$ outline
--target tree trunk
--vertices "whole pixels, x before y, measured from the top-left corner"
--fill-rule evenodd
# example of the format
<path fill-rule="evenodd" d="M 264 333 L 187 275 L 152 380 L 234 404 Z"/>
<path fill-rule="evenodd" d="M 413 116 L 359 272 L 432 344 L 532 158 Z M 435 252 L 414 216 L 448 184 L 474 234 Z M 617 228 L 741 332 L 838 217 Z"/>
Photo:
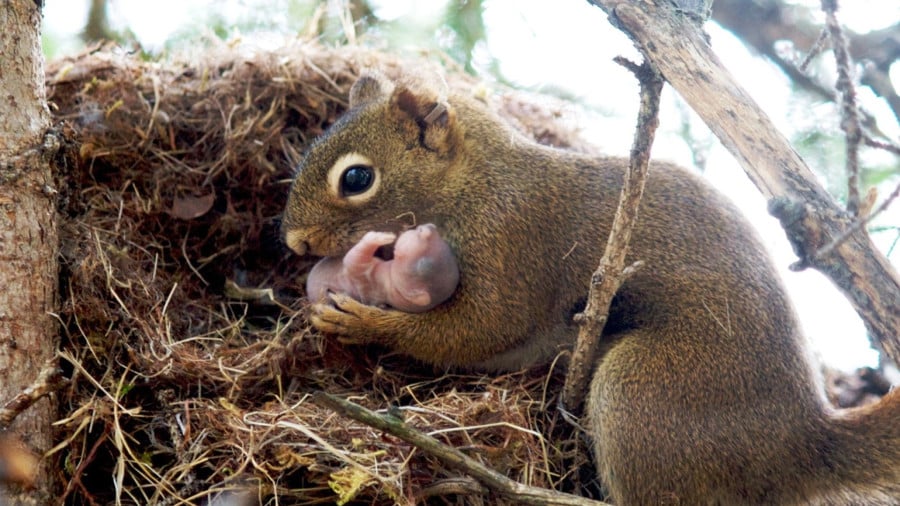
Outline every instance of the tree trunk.
<path fill-rule="evenodd" d="M 51 167 L 54 152 L 43 143 L 50 124 L 44 85 L 44 66 L 40 35 L 41 21 L 40 0 L 6 0 L 0 8 L 0 120 L 0 284 L 3 288 L 0 292 L 0 405 L 9 401 L 36 380 L 45 363 L 52 358 L 57 347 L 58 329 L 53 316 L 57 293 L 57 221 Z M 51 426 L 56 414 L 55 403 L 45 398 L 20 414 L 9 427 L 9 435 L 39 456 L 52 446 Z M 26 491 L 15 485 L 0 485 L 0 505 L 33 504 L 50 504 L 52 496 L 52 475 L 48 462 L 42 461 L 34 482 L 36 489 Z"/>
<path fill-rule="evenodd" d="M 91 0 L 87 21 L 84 29 L 81 35 L 83 42 L 88 43 L 97 42 L 116 39 L 110 28 L 107 12 L 108 0 Z"/>

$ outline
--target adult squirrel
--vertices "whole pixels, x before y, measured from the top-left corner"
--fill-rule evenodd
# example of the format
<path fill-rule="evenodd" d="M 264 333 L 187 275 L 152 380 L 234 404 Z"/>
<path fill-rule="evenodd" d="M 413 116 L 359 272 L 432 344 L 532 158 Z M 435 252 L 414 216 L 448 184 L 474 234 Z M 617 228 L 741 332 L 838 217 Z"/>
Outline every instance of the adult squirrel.
<path fill-rule="evenodd" d="M 839 413 L 826 406 L 791 305 L 757 236 L 733 205 L 696 176 L 673 165 L 655 163 L 650 170 L 628 261 L 642 260 L 647 264 L 624 284 L 614 300 L 587 401 L 587 420 L 599 476 L 618 505 L 681 504 L 900 504 L 900 392 L 895 391 L 874 406 Z M 506 370 L 546 361 L 573 342 L 578 330 L 572 316 L 582 310 L 592 272 L 600 262 L 628 160 L 575 153 L 540 146 L 513 130 L 478 99 L 458 93 L 446 98 L 417 83 L 391 83 L 378 76 L 363 76 L 350 90 L 350 109 L 309 150 L 298 170 L 283 217 L 284 241 L 299 254 L 342 256 L 369 230 L 397 233 L 417 223 L 433 222 L 456 254 L 460 273 L 458 289 L 444 304 L 417 314 L 365 305 L 341 293 L 311 307 L 315 327 L 350 342 L 378 343 L 432 364 L 478 370 Z"/>

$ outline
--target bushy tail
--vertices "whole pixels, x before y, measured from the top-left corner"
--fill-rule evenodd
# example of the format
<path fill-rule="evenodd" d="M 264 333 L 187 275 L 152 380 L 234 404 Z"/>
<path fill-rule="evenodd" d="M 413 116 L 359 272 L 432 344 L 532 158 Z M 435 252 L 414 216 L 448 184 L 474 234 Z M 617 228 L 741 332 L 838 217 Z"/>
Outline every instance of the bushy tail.
<path fill-rule="evenodd" d="M 821 498 L 813 503 L 828 505 L 900 505 L 900 389 L 895 389 L 873 405 L 840 411 L 832 417 L 833 430 L 822 447 L 824 467 L 829 468 L 830 474 L 822 483 Z M 827 455 L 832 450 L 834 455 Z"/>

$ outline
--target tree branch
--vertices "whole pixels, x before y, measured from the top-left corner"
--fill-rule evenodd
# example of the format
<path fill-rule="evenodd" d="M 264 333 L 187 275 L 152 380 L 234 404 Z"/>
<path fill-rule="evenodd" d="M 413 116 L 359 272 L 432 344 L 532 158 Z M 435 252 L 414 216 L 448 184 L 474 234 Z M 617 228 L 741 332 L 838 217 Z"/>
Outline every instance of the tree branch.
<path fill-rule="evenodd" d="M 585 498 L 541 488 L 524 485 L 508 478 L 469 457 L 457 449 L 445 445 L 436 439 L 415 430 L 393 415 L 381 415 L 356 404 L 324 392 L 315 392 L 312 396 L 313 401 L 320 406 L 330 409 L 342 415 L 383 431 L 411 444 L 425 452 L 437 458 L 447 466 L 476 478 L 488 488 L 496 493 L 513 500 L 520 504 L 543 505 L 601 506 L 607 504 Z"/>
<path fill-rule="evenodd" d="M 575 318 L 580 324 L 579 334 L 568 370 L 560 402 L 566 410 L 579 411 L 588 391 L 603 329 L 607 321 L 611 302 L 619 287 L 640 264 L 625 267 L 625 260 L 632 231 L 636 220 L 649 166 L 650 152 L 659 122 L 658 116 L 661 91 L 664 81 L 657 71 L 647 62 L 640 66 L 621 58 L 616 58 L 618 62 L 633 72 L 641 85 L 640 107 L 633 145 L 631 150 L 629 167 L 624 180 L 619 202 L 603 256 L 597 269 L 592 276 L 586 309 Z"/>
<path fill-rule="evenodd" d="M 17 416 L 30 407 L 40 399 L 59 389 L 64 382 L 57 357 L 52 357 L 44 366 L 33 383 L 0 408 L 0 431 L 6 431 Z"/>
<path fill-rule="evenodd" d="M 900 362 L 900 311 L 900 278 L 887 260 L 873 245 L 864 230 L 858 230 L 826 255 L 818 256 L 817 252 L 853 225 L 853 217 L 840 208 L 817 182 L 812 173 L 771 121 L 727 70 L 712 51 L 703 32 L 691 22 L 675 12 L 670 2 L 662 0 L 651 1 L 591 0 L 610 15 L 612 23 L 627 33 L 646 57 L 693 108 L 735 157 L 758 188 L 769 201 L 770 212 L 779 218 L 800 261 L 794 266 L 799 269 L 811 266 L 828 276 L 841 290 L 864 320 L 870 333 L 877 339 L 894 362 Z"/>
<path fill-rule="evenodd" d="M 842 119 L 841 126 L 846 138 L 846 161 L 848 181 L 847 211 L 855 217 L 859 216 L 860 197 L 859 190 L 859 147 L 862 141 L 862 130 L 859 118 L 855 87 L 852 77 L 852 69 L 847 40 L 837 20 L 836 13 L 837 8 L 836 0 L 823 0 L 822 4 L 826 14 L 826 26 L 831 40 L 837 66 L 838 77 L 836 86 L 839 93 Z"/>

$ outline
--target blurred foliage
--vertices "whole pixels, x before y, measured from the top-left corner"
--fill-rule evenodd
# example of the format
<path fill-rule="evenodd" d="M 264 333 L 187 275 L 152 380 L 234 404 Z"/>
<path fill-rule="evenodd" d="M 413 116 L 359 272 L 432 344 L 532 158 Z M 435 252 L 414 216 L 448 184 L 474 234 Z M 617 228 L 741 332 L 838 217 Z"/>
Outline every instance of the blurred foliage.
<path fill-rule="evenodd" d="M 403 17 L 393 14 L 396 4 L 389 1 L 373 2 L 365 0 L 241 0 L 228 4 L 228 9 L 208 9 L 197 12 L 190 22 L 178 27 L 160 51 L 164 53 L 193 47 L 202 37 L 214 37 L 225 40 L 249 36 L 259 37 L 291 35 L 313 37 L 328 43 L 340 44 L 355 40 L 387 49 L 402 50 L 413 47 L 420 51 L 441 51 L 471 74 L 478 70 L 495 73 L 498 68 L 489 57 L 483 58 L 479 69 L 475 66 L 476 54 L 487 55 L 485 45 L 484 0 L 454 0 L 415 5 Z M 101 38 L 110 39 L 126 47 L 140 47 L 134 35 L 125 27 L 111 26 L 109 16 L 110 0 L 91 0 L 80 37 L 82 46 Z M 60 42 L 53 34 L 45 35 L 45 54 L 51 59 L 60 49 Z M 149 57 L 153 52 L 143 48 Z M 391 15 L 382 17 L 381 12 Z"/>
<path fill-rule="evenodd" d="M 235 0 L 211 4 L 217 7 L 197 11 L 189 22 L 179 27 L 163 46 L 150 51 L 142 49 L 128 27 L 117 26 L 108 16 L 109 4 L 131 0 L 88 0 L 90 11 L 83 23 L 82 37 L 86 40 L 94 39 L 98 33 L 105 33 L 123 46 L 140 51 L 146 59 L 158 58 L 160 54 L 195 48 L 204 37 L 228 40 L 239 38 L 270 39 L 277 44 L 285 35 L 317 39 L 328 44 L 358 43 L 400 53 L 407 51 L 440 53 L 469 73 L 483 76 L 505 84 L 513 84 L 501 74 L 499 63 L 487 47 L 489 35 L 484 16 L 486 6 L 491 0 L 442 0 L 427 2 L 402 2 L 398 0 Z M 809 93 L 800 86 L 793 86 L 791 93 L 791 109 L 788 113 L 794 132 L 792 140 L 799 153 L 822 179 L 828 190 L 840 200 L 846 199 L 846 188 L 844 135 L 839 126 L 840 116 L 835 105 Z M 898 158 L 865 148 L 862 152 L 861 183 L 863 188 L 880 184 L 883 192 L 889 192 L 900 175 Z M 694 119 L 682 111 L 679 135 L 694 155 L 693 163 L 702 169 L 711 146 Z M 819 57 L 810 68 L 810 73 L 823 75 L 825 82 L 833 80 L 831 60 Z M 576 97 L 557 85 L 545 82 L 540 92 L 576 102 Z M 44 33 L 44 49 L 49 58 L 64 45 L 52 34 Z"/>
<path fill-rule="evenodd" d="M 467 72 L 475 72 L 472 63 L 476 46 L 486 40 L 486 31 L 483 16 L 484 8 L 482 0 L 462 0 L 448 3 L 445 16 L 445 26 L 450 29 L 456 38 L 447 50 L 458 61 L 462 62 Z"/>
<path fill-rule="evenodd" d="M 794 147 L 814 172 L 820 176 L 827 190 L 839 200 L 844 201 L 846 197 L 846 178 L 844 169 L 846 157 L 843 136 L 838 133 L 822 129 L 818 130 L 810 128 L 798 132 L 791 141 Z"/>
<path fill-rule="evenodd" d="M 841 117 L 838 105 L 819 96 L 800 86 L 793 85 L 791 94 L 792 104 L 787 116 L 792 120 L 795 131 L 791 139 L 792 144 L 813 172 L 819 175 L 824 186 L 837 199 L 842 202 L 846 201 L 847 187 L 846 150 L 845 135 L 840 126 Z M 896 180 L 900 173 L 900 160 L 895 156 L 878 149 L 862 146 L 860 150 L 860 185 L 862 189 L 882 185 L 897 185 Z"/>
<path fill-rule="evenodd" d="M 487 71 L 491 74 L 497 75 L 497 64 L 490 58 L 479 66 L 475 65 L 476 55 L 480 48 L 482 56 L 488 53 L 484 48 L 487 32 L 484 21 L 484 2 L 480 0 L 454 0 L 442 2 L 444 8 L 431 10 L 430 15 L 424 13 L 411 19 L 407 16 L 390 19 L 378 19 L 379 8 L 370 9 L 371 19 L 365 24 L 373 38 L 390 48 L 401 49 L 407 46 L 414 46 L 427 51 L 441 51 L 471 74 Z"/>
<path fill-rule="evenodd" d="M 294 0 L 267 0 L 252 2 L 242 2 L 236 16 L 231 11 L 227 14 L 221 10 L 212 9 L 201 14 L 189 24 L 181 27 L 165 42 L 165 52 L 176 52 L 192 46 L 197 43 L 198 37 L 215 37 L 224 41 L 249 35 L 281 34 L 293 34 L 301 35 L 307 33 L 319 34 L 331 28 L 332 24 L 324 15 L 327 5 L 326 1 Z M 233 17 L 238 17 L 239 22 L 234 22 Z M 330 40 L 339 41 L 335 38 Z"/>
<path fill-rule="evenodd" d="M 45 58 L 50 59 L 55 55 L 60 52 L 60 47 L 59 38 L 51 34 L 44 32 L 42 35 L 42 47 L 44 54 Z"/>

